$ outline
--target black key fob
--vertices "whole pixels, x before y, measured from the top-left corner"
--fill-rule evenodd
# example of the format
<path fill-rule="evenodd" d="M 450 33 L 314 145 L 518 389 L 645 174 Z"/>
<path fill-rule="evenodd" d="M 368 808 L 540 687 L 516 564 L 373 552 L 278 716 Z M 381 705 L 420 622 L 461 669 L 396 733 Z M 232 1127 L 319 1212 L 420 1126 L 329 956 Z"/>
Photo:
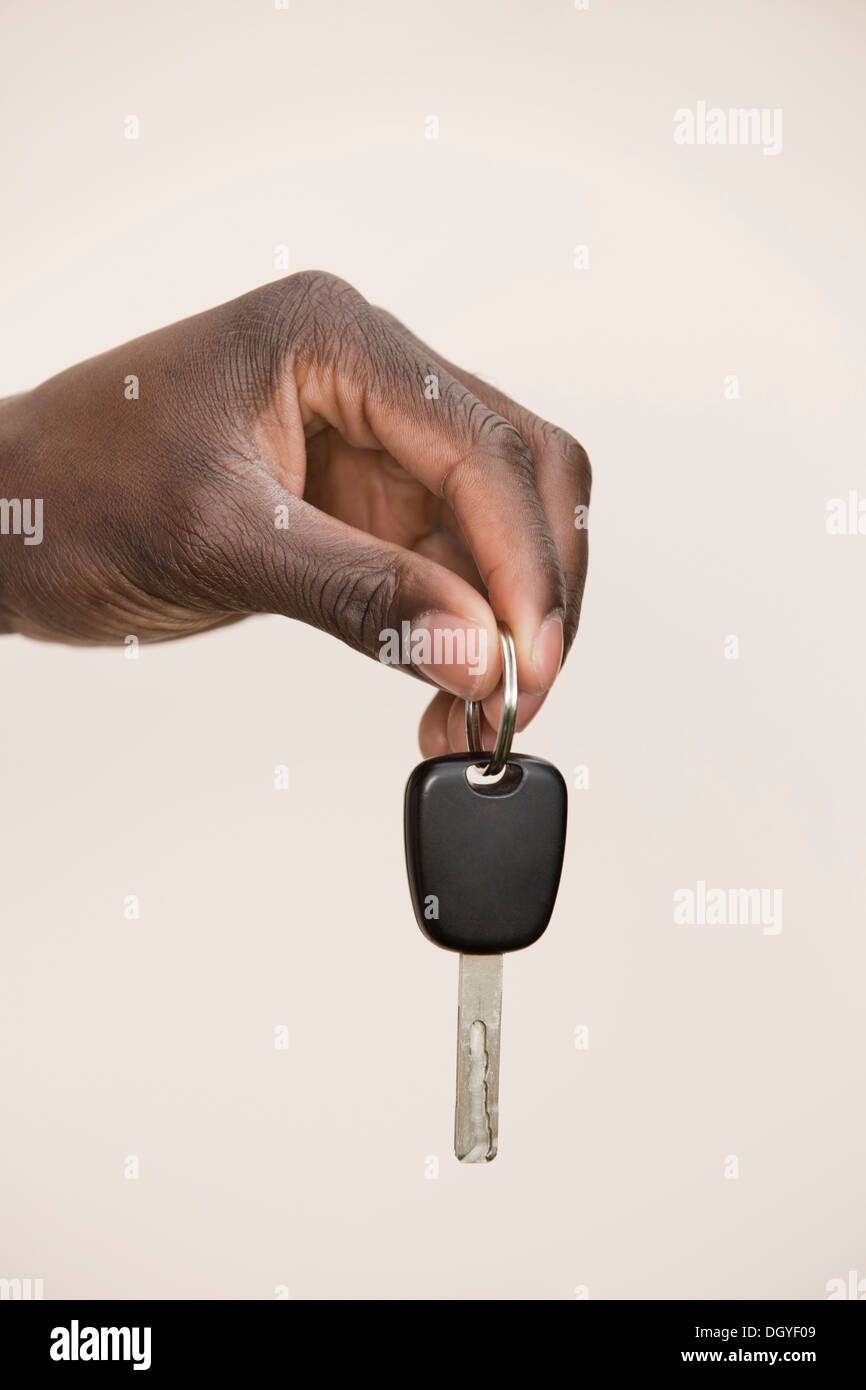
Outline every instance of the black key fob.
<path fill-rule="evenodd" d="M 405 791 L 404 816 L 405 848 L 410 891 L 416 918 L 424 934 L 439 947 L 469 955 L 499 954 L 528 947 L 544 933 L 552 914 L 561 875 L 566 832 L 567 794 L 564 778 L 553 764 L 531 756 L 511 754 L 498 777 L 482 777 L 484 756 L 469 752 L 442 756 L 422 762 L 411 774 Z"/>

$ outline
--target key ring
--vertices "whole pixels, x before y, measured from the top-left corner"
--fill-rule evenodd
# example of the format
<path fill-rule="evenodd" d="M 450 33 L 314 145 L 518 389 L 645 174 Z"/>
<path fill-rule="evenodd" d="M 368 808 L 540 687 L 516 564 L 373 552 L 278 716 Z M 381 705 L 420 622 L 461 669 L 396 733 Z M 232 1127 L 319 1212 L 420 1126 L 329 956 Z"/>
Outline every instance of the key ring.
<path fill-rule="evenodd" d="M 515 730 L 518 699 L 518 679 L 516 653 L 513 639 L 506 625 L 500 621 L 499 630 L 503 670 L 503 702 L 500 724 L 494 748 L 482 775 L 492 777 L 501 772 L 505 765 L 510 752 Z M 476 754 L 483 753 L 481 734 L 481 704 L 469 699 L 466 703 L 465 718 L 466 735 L 469 751 Z"/>

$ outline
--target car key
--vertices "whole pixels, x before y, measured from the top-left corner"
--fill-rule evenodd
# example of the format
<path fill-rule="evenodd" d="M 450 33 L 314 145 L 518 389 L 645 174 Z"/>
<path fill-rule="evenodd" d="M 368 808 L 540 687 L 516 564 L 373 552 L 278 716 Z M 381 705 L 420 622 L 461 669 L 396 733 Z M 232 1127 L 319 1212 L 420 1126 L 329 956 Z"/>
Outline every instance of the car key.
<path fill-rule="evenodd" d="M 500 1031 L 503 953 L 528 947 L 542 935 L 550 920 L 559 884 L 565 843 L 567 795 L 563 777 L 550 762 L 510 752 L 516 717 L 518 683 L 513 639 L 503 625 L 500 630 L 503 660 L 503 716 L 492 755 L 481 752 L 479 707 L 467 701 L 466 724 L 470 752 L 440 756 L 423 762 L 411 773 L 405 793 L 404 826 L 407 870 L 414 911 L 423 934 L 440 947 L 460 953 L 455 1154 L 461 1162 L 489 1162 L 497 1153 Z"/>

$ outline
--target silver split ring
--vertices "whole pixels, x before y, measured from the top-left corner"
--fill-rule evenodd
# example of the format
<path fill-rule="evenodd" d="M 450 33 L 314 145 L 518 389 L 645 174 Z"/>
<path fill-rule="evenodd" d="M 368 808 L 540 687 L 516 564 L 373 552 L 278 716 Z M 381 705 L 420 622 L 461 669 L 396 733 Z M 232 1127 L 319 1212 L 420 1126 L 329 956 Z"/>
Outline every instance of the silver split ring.
<path fill-rule="evenodd" d="M 507 761 L 512 745 L 516 724 L 518 697 L 518 679 L 516 653 L 513 639 L 505 623 L 499 622 L 499 628 L 503 673 L 503 702 L 500 724 L 494 748 L 483 771 L 484 776 L 492 777 L 501 772 Z M 483 754 L 481 734 L 481 704 L 469 699 L 466 703 L 465 718 L 466 735 L 469 751 L 475 754 Z"/>

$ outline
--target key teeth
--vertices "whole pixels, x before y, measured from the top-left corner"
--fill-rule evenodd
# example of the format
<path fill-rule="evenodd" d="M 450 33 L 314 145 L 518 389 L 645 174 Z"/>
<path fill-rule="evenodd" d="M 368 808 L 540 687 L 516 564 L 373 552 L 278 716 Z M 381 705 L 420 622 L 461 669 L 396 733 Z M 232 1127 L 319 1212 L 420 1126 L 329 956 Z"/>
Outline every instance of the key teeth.
<path fill-rule="evenodd" d="M 454 1151 L 459 1163 L 488 1164 L 496 1157 L 498 1142 L 499 1073 L 502 967 L 502 956 L 461 956 L 458 1017 L 457 1104 L 455 1116 Z"/>
<path fill-rule="evenodd" d="M 456 1149 L 456 1156 L 461 1163 L 489 1163 L 496 1157 L 497 1145 L 493 1121 L 490 1111 L 488 1080 L 490 1059 L 487 1047 L 487 1029 L 483 1020 L 477 1019 L 472 1022 L 469 1035 L 470 1091 L 474 1091 L 477 1098 L 480 1124 L 474 1127 L 476 1135 L 481 1129 L 484 1134 L 484 1142 L 475 1142 L 464 1156 Z"/>

